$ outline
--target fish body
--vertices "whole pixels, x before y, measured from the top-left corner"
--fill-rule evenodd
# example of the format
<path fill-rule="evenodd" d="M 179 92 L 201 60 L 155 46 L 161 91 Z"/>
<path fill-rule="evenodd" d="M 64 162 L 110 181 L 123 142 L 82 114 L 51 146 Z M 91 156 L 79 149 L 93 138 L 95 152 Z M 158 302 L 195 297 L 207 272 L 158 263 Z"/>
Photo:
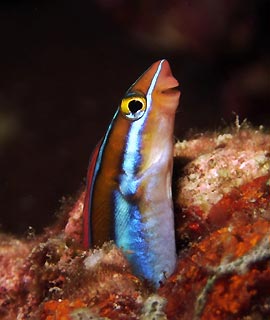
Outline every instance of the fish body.
<path fill-rule="evenodd" d="M 173 136 L 174 120 L 180 94 L 176 89 L 178 82 L 172 75 L 169 65 L 165 59 L 155 63 L 129 88 L 121 102 L 104 137 L 93 153 L 88 172 L 86 194 L 84 208 L 84 247 L 101 246 L 105 241 L 114 240 L 117 246 L 121 248 L 131 265 L 134 274 L 150 281 L 156 286 L 174 271 L 176 260 L 174 221 L 171 187 L 172 166 L 173 158 Z"/>

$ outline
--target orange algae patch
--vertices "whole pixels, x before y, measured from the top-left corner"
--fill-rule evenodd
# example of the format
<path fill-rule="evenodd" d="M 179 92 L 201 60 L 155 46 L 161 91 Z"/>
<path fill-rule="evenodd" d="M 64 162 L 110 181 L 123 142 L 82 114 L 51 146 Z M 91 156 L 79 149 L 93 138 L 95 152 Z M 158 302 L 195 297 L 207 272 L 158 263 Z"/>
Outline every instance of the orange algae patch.
<path fill-rule="evenodd" d="M 231 230 L 228 228 L 223 228 L 210 236 L 209 243 L 206 244 L 206 256 L 210 255 L 210 256 L 214 255 L 211 252 L 211 246 L 216 247 L 216 255 L 215 262 L 218 255 L 221 259 L 225 256 L 230 257 L 230 260 L 234 258 L 238 258 L 249 252 L 264 236 L 269 230 L 269 223 L 265 221 L 259 221 L 253 225 L 243 226 L 242 225 L 242 229 L 238 229 Z M 242 233 L 245 229 L 245 234 L 243 235 Z M 216 239 L 217 233 L 219 235 Z"/>
<path fill-rule="evenodd" d="M 78 308 L 81 308 L 86 307 L 86 304 L 82 302 L 82 301 L 78 299 L 78 300 L 71 301 L 67 299 L 63 300 L 51 300 L 47 302 L 44 303 L 42 320 L 72 320 L 70 313 L 74 310 Z"/>
<path fill-rule="evenodd" d="M 269 295 L 269 289 L 263 288 L 262 281 L 266 281 L 269 286 L 270 280 L 270 270 L 269 268 L 263 271 L 255 269 L 251 270 L 245 275 L 234 275 L 230 277 L 227 277 L 217 282 L 211 294 L 210 292 L 201 320 L 206 320 L 211 319 L 211 315 L 220 315 L 212 319 L 225 319 L 230 316 L 244 314 L 250 310 L 250 306 L 252 299 L 256 300 L 260 294 L 263 296 L 267 294 Z"/>
<path fill-rule="evenodd" d="M 261 214 L 265 210 L 270 209 L 270 175 L 266 175 L 261 177 L 257 178 L 250 182 L 245 184 L 226 195 L 215 205 L 211 208 L 208 216 L 208 220 L 209 224 L 217 227 L 226 224 L 230 218 L 236 214 L 241 214 L 241 218 L 245 218 L 244 215 L 246 215 L 246 219 L 251 218 L 258 218 L 255 216 Z"/>
<path fill-rule="evenodd" d="M 137 319 L 137 315 L 141 309 L 141 305 L 136 300 L 139 296 L 138 294 L 128 295 L 122 294 L 113 293 L 99 297 L 99 301 L 95 303 L 94 310 L 97 310 L 99 315 L 103 317 L 107 317 L 110 319 L 133 320 Z"/>
<path fill-rule="evenodd" d="M 168 319 L 174 320 L 197 319 L 213 319 L 217 320 L 234 319 L 241 319 L 250 312 L 252 308 L 261 308 L 260 311 L 270 316 L 270 312 L 267 308 L 267 298 L 270 294 L 270 222 L 262 219 L 246 226 L 228 227 L 215 231 L 209 236 L 189 249 L 179 262 L 177 269 L 164 286 L 159 289 L 159 294 L 167 299 L 166 312 Z"/>
<path fill-rule="evenodd" d="M 177 214 L 176 219 L 177 223 L 176 228 L 177 242 L 182 243 L 184 238 L 184 244 L 187 242 L 197 241 L 206 236 L 211 232 L 223 227 L 230 225 L 248 225 L 259 219 L 270 219 L 270 174 L 257 178 L 235 189 L 229 193 L 224 195 L 220 201 L 213 205 L 208 214 L 204 219 L 205 214 L 198 206 L 192 206 L 182 209 L 181 213 Z M 257 240 L 253 237 L 253 245 L 255 245 Z"/>

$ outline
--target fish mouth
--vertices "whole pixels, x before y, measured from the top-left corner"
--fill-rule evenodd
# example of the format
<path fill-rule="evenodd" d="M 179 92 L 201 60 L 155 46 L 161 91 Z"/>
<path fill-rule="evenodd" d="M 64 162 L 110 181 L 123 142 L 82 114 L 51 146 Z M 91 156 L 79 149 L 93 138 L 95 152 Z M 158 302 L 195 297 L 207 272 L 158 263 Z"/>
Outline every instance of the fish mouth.
<path fill-rule="evenodd" d="M 177 86 L 167 89 L 161 91 L 162 94 L 171 95 L 180 94 L 180 88 L 178 84 Z"/>

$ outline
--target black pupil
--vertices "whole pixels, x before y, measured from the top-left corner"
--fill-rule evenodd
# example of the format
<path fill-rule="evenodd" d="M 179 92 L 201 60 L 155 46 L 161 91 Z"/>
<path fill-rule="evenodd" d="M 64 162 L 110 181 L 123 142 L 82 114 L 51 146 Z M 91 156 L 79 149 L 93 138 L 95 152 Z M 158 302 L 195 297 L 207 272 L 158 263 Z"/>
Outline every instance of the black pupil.
<path fill-rule="evenodd" d="M 141 110 L 143 105 L 141 101 L 137 100 L 131 100 L 128 105 L 129 109 L 132 114 L 134 114 L 138 111 Z"/>

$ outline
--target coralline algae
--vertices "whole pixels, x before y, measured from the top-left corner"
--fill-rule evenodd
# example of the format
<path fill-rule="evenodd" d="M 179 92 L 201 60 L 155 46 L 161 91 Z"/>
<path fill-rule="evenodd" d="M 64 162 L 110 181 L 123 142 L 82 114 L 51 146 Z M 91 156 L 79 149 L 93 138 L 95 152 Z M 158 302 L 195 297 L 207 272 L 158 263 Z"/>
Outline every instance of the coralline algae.
<path fill-rule="evenodd" d="M 61 319 L 147 319 L 154 316 L 158 319 L 265 319 L 270 316 L 269 299 L 270 275 L 270 171 L 269 167 L 270 135 L 262 130 L 258 130 L 246 127 L 233 129 L 224 133 L 208 133 L 177 143 L 175 147 L 175 177 L 174 184 L 176 227 L 176 234 L 178 249 L 178 263 L 176 271 L 156 290 L 148 283 L 142 281 L 133 275 L 127 261 L 121 251 L 111 242 L 105 244 L 100 248 L 86 251 L 82 250 L 82 206 L 84 198 L 84 191 L 79 195 L 78 200 L 66 212 L 54 226 L 46 229 L 42 235 L 26 240 L 1 234 L 0 255 L 1 262 L 0 283 L 0 317 L 5 320 L 14 319 L 40 319 L 44 320 Z"/>

